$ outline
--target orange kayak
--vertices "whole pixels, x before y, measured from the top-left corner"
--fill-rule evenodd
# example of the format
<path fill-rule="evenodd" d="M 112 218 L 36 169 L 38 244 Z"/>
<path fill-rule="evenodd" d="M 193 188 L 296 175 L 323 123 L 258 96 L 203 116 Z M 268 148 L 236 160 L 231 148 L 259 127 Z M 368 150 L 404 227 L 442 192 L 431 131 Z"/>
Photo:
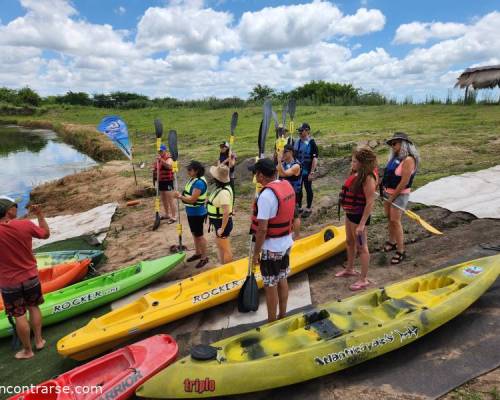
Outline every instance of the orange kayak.
<path fill-rule="evenodd" d="M 59 289 L 82 280 L 86 275 L 88 271 L 88 267 L 91 263 L 91 259 L 84 259 L 84 260 L 65 263 L 56 265 L 52 267 L 42 269 L 38 271 L 42 289 L 42 293 L 48 293 Z M 0 295 L 0 310 L 5 309 Z"/>

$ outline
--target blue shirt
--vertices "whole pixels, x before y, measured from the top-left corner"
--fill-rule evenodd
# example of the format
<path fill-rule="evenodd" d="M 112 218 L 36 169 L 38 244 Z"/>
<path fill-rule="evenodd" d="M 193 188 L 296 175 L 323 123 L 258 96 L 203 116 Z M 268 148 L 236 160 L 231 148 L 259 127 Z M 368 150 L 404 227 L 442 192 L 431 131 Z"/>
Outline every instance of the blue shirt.
<path fill-rule="evenodd" d="M 207 214 L 207 211 L 206 206 L 202 206 L 198 207 L 186 207 L 186 212 L 187 216 L 202 216 Z M 200 195 L 204 194 L 207 190 L 207 186 L 205 182 L 200 179 L 199 179 L 193 184 L 192 189 L 193 193 L 195 189 L 199 189 L 201 191 Z"/>

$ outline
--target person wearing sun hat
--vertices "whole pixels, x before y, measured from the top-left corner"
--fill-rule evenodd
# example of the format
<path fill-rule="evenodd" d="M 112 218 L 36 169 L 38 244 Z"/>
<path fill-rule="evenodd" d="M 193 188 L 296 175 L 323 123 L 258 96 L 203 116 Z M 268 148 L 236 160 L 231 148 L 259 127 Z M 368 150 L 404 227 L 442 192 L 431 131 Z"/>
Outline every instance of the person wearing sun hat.
<path fill-rule="evenodd" d="M 216 238 L 215 239 L 218 251 L 218 259 L 221 264 L 225 264 L 232 261 L 232 251 L 229 237 L 233 227 L 232 215 L 233 193 L 230 183 L 230 170 L 225 164 L 218 166 L 211 166 L 209 171 L 214 179 L 216 187 L 214 191 L 208 196 L 207 209 L 209 220 L 209 232 L 213 226 Z"/>
<path fill-rule="evenodd" d="M 36 260 L 32 250 L 32 238 L 47 239 L 50 235 L 50 230 L 39 205 L 34 205 L 29 208 L 38 218 L 38 226 L 27 219 L 17 220 L 17 204 L 13 199 L 6 197 L 0 197 L 0 290 L 7 316 L 15 319 L 16 332 L 24 348 L 15 354 L 15 359 L 27 359 L 34 356 L 30 336 L 30 324 L 33 329 L 36 350 L 41 350 L 45 345 L 45 341 L 42 336 L 42 318 L 39 306 L 44 301 L 41 289 Z M 29 311 L 29 320 L 25 315 Z"/>
<path fill-rule="evenodd" d="M 400 264 L 406 257 L 403 230 L 401 222 L 402 211 L 391 204 L 393 203 L 406 210 L 413 181 L 419 167 L 420 159 L 419 153 L 413 142 L 405 132 L 397 132 L 385 143 L 391 147 L 388 164 L 385 169 L 382 181 L 383 195 L 388 201 L 384 203 L 384 212 L 389 221 L 388 227 L 389 239 L 384 243 L 384 252 L 397 251 L 391 260 L 391 264 Z"/>
<path fill-rule="evenodd" d="M 220 144 L 220 149 L 219 158 L 217 162 L 217 166 L 225 165 L 229 168 L 230 176 L 229 174 L 230 180 L 230 185 L 232 189 L 233 193 L 233 207 L 234 203 L 235 197 L 234 199 L 235 187 L 235 167 L 237 158 L 236 153 L 231 149 L 230 151 L 230 146 L 229 142 L 225 141 Z"/>

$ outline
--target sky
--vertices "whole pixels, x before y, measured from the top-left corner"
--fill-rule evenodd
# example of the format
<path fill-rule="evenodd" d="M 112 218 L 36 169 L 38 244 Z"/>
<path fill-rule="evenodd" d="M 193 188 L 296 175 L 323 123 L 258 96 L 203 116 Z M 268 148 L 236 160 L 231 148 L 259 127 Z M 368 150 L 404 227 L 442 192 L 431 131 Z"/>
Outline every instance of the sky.
<path fill-rule="evenodd" d="M 348 83 L 365 91 L 375 90 L 389 97 L 423 99 L 427 96 L 443 98 L 452 90 L 458 76 L 467 67 L 500 64 L 500 0 L 467 1 L 463 0 L 344 0 L 338 1 L 224 0 L 0 0 L 0 87 L 19 88 L 29 86 L 44 96 L 76 91 L 91 93 L 108 93 L 114 91 L 129 91 L 153 97 L 174 97 L 184 99 L 195 99 L 213 96 L 246 98 L 253 87 L 260 84 L 287 91 L 312 80 Z M 462 92 L 456 89 L 451 92 L 455 97 Z"/>

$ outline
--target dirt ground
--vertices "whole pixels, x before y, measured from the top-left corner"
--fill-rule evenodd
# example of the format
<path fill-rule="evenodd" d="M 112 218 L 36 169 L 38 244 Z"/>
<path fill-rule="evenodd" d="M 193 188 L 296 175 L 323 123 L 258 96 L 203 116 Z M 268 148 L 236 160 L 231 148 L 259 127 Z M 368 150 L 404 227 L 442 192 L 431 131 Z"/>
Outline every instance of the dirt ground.
<path fill-rule="evenodd" d="M 133 178 L 123 173 L 131 168 L 127 162 L 113 161 L 91 170 L 67 177 L 37 188 L 33 193 L 34 201 L 42 204 L 47 216 L 53 216 L 81 212 L 108 202 L 118 202 L 119 206 L 112 222 L 105 246 L 106 261 L 100 271 L 109 271 L 141 260 L 157 258 L 166 254 L 170 245 L 177 243 L 175 224 L 169 225 L 163 222 L 157 231 L 152 232 L 154 197 L 141 197 L 139 206 L 127 207 L 126 202 L 135 197 L 136 189 Z M 432 266 L 442 264 L 455 257 L 466 256 L 474 246 L 500 238 L 500 220 L 478 219 L 468 213 L 453 213 L 437 207 L 422 208 L 417 211 L 425 220 L 444 232 L 444 236 L 433 236 L 418 225 L 405 218 L 404 223 L 408 259 L 398 266 L 390 266 L 390 258 L 380 250 L 386 238 L 386 227 L 379 205 L 369 229 L 369 239 L 372 256 L 370 278 L 379 286 L 428 272 Z M 344 159 L 325 162 L 320 171 L 320 180 L 314 184 L 321 189 L 315 201 L 316 208 L 312 216 L 303 223 L 303 235 L 311 233 L 328 224 L 342 225 L 337 216 L 336 196 L 341 175 L 350 165 Z M 322 267 L 310 269 L 309 276 L 312 300 L 315 304 L 324 302 L 336 297 L 343 298 L 351 295 L 348 286 L 350 282 L 339 279 L 332 281 L 330 269 Z M 246 256 L 248 235 L 250 193 L 244 200 L 237 198 L 232 241 L 235 258 Z M 445 396 L 446 400 L 465 398 L 471 390 L 482 395 L 484 399 L 495 398 L 490 392 L 495 387 L 500 390 L 500 373 L 498 369 L 473 380 Z M 369 388 L 356 393 L 338 388 L 329 388 L 322 398 L 363 399 L 383 398 L 390 399 L 415 399 L 419 397 L 391 393 L 390 388 L 380 388 L 377 395 Z M 199 272 L 191 265 L 187 264 L 169 274 L 169 279 L 180 279 Z M 181 219 L 184 230 L 183 240 L 189 249 L 193 249 L 193 243 L 184 213 L 181 209 Z M 211 266 L 217 265 L 215 248 L 212 233 L 208 237 Z M 150 193 L 151 183 L 141 179 L 139 186 L 141 194 Z"/>

